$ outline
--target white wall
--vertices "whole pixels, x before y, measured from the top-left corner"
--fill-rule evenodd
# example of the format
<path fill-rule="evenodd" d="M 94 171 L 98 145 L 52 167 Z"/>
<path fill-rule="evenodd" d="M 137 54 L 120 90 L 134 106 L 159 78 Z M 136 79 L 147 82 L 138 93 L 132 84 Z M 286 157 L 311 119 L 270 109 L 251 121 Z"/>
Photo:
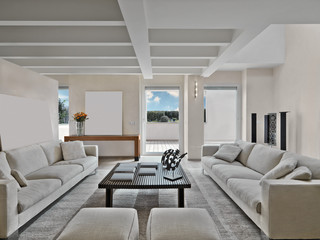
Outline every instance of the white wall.
<path fill-rule="evenodd" d="M 205 78 L 198 76 L 189 76 L 188 85 L 189 86 L 188 91 L 188 137 L 188 159 L 200 159 L 201 155 L 201 146 L 204 142 L 204 128 L 203 97 L 203 92 L 204 86 L 238 86 L 241 94 L 242 73 L 237 71 L 232 72 L 218 71 L 209 77 Z M 197 80 L 198 84 L 198 96 L 195 100 L 194 95 L 194 81 Z"/>
<path fill-rule="evenodd" d="M 4 94 L 9 95 L 45 101 L 49 105 L 50 118 L 52 126 L 54 139 L 58 139 L 58 83 L 57 81 L 16 65 L 1 59 L 0 60 L 0 94 Z"/>
<path fill-rule="evenodd" d="M 275 108 L 279 111 L 290 111 L 288 114 L 288 150 L 310 156 L 320 158 L 320 107 L 319 109 L 320 96 L 320 25 L 288 25 L 286 28 L 286 63 L 274 69 L 274 73 L 275 83 L 274 88 Z"/>
<path fill-rule="evenodd" d="M 269 113 L 273 113 L 277 110 L 274 106 L 274 88 L 273 69 L 248 69 L 245 74 L 243 74 L 244 79 L 243 80 L 244 83 L 242 87 L 244 92 L 246 93 L 246 106 L 243 110 L 243 115 L 246 119 L 246 136 L 244 139 L 251 142 L 251 113 L 257 113 L 257 143 L 264 143 L 264 115 Z"/>
<path fill-rule="evenodd" d="M 146 126 L 146 140 L 179 140 L 179 123 L 147 123 Z"/>
<path fill-rule="evenodd" d="M 95 75 L 81 76 L 74 75 L 72 76 L 55 76 L 53 77 L 59 81 L 60 86 L 69 86 L 69 113 L 71 117 L 75 113 L 81 111 L 85 112 L 85 91 L 122 91 L 123 95 L 123 121 L 122 126 L 123 134 L 139 134 L 139 76 L 124 76 L 102 75 L 104 76 Z M 134 156 L 134 151 L 133 142 L 89 142 L 85 144 L 99 144 L 99 156 Z M 73 120 L 69 122 L 70 128 L 70 134 L 75 135 L 75 124 Z"/>

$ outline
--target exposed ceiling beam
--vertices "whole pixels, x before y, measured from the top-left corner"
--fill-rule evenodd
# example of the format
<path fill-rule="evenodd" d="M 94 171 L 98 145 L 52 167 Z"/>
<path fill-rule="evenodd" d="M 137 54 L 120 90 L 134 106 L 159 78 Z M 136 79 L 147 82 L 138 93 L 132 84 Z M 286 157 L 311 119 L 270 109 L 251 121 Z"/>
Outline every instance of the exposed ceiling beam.
<path fill-rule="evenodd" d="M 55 27 L 57 26 L 43 27 L 44 26 L 38 27 L 31 26 L 25 27 L 18 26 L 12 27 L 0 27 L 0 43 L 28 43 L 33 44 L 37 43 L 41 44 L 68 43 L 78 43 L 76 44 L 85 43 L 98 43 L 102 44 L 115 43 L 126 44 L 130 43 L 130 38 L 126 27 L 109 27 L 83 26 L 63 26 Z"/>
<path fill-rule="evenodd" d="M 157 68 L 153 68 L 154 74 L 161 75 L 165 75 L 178 74 L 185 75 L 185 74 L 189 75 L 193 74 L 197 75 L 201 74 L 202 69 L 198 69 L 194 68 L 190 69 L 191 68 L 169 68 L 165 69 Z"/>
<path fill-rule="evenodd" d="M 201 67 L 203 68 L 208 67 L 209 61 L 210 60 L 204 59 L 153 59 L 152 62 L 153 67 L 168 67 L 172 66 L 191 67 Z"/>
<path fill-rule="evenodd" d="M 151 45 L 149 46 L 161 46 L 170 47 L 174 46 L 176 47 L 185 46 L 189 47 L 206 46 L 226 46 L 230 43 L 216 42 L 196 43 L 187 43 L 183 42 L 179 43 L 164 43 L 154 42 L 149 44 Z"/>
<path fill-rule="evenodd" d="M 100 67 L 104 67 L 109 66 L 107 67 L 125 66 L 129 68 L 132 67 L 139 67 L 139 65 L 136 59 L 11 59 L 10 61 L 21 66 L 28 67 L 44 67 L 49 66 L 56 67 L 73 66 L 77 66 L 81 67 L 84 66 Z"/>
<path fill-rule="evenodd" d="M 77 46 L 69 47 L 65 47 L 61 46 L 57 47 L 22 47 L 19 46 L 15 47 L 0 47 L 0 57 L 4 58 L 15 57 L 27 57 L 25 58 L 34 57 L 44 57 L 48 58 L 53 57 L 59 57 L 63 58 L 68 57 L 115 57 L 113 58 L 122 57 L 135 57 L 135 54 L 133 48 L 129 46 L 119 47 L 111 46 L 103 47 L 98 47 L 94 46 L 90 47 L 81 47 Z"/>
<path fill-rule="evenodd" d="M 260 26 L 262 27 L 248 28 L 242 31 L 238 31 L 234 32 L 234 39 L 231 44 L 220 52 L 218 57 L 214 60 L 212 62 L 202 73 L 201 76 L 206 77 L 208 77 L 220 68 L 223 64 L 227 62 L 240 50 L 244 47 L 251 41 L 267 27 L 268 26 Z"/>
<path fill-rule="evenodd" d="M 116 73 L 120 74 L 124 73 L 141 74 L 141 72 L 139 68 L 97 68 L 85 68 L 87 69 L 81 68 L 69 68 L 61 69 L 63 68 L 58 69 L 54 68 L 29 68 L 32 70 L 39 73 L 48 74 L 116 74 Z"/>
<path fill-rule="evenodd" d="M 217 47 L 171 47 L 166 47 L 154 46 L 156 47 L 151 47 L 151 56 L 154 57 L 169 57 L 167 58 L 174 57 L 187 57 L 185 58 L 192 57 L 200 57 L 213 58 L 218 56 L 218 54 L 219 48 Z"/>
<path fill-rule="evenodd" d="M 227 29 L 215 29 L 217 30 L 209 29 L 187 29 L 189 30 L 181 29 L 149 29 L 149 38 L 151 46 L 223 46 L 227 45 L 231 42 L 233 34 L 233 30 Z"/>
<path fill-rule="evenodd" d="M 116 26 L 126 26 L 124 21 L 0 21 L 0 26 L 101 26 L 99 27 L 105 26 L 103 27 L 111 26 L 115 27 Z"/>
<path fill-rule="evenodd" d="M 109 42 L 105 43 L 97 42 L 30 42 L 0 42 L 0 46 L 84 46 L 82 47 L 91 46 L 132 46 L 131 42 Z"/>
<path fill-rule="evenodd" d="M 150 53 L 150 49 L 148 35 L 148 29 L 146 19 L 146 15 L 144 9 L 144 0 L 118 0 L 119 5 L 124 19 L 131 39 L 132 44 L 134 49 L 144 78 L 147 79 L 153 79 L 152 70 L 151 60 Z"/>

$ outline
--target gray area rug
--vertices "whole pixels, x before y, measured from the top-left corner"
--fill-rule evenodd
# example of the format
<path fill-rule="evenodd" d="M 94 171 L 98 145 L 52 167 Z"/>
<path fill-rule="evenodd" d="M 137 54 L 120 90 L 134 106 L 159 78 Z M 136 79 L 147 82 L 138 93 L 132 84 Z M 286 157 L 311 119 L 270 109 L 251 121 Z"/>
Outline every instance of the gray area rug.
<path fill-rule="evenodd" d="M 216 224 L 223 240 L 266 240 L 267 238 L 260 230 L 215 183 L 210 177 L 203 175 L 199 168 L 185 170 L 193 187 L 185 190 L 185 207 L 194 208 L 205 208 L 209 213 Z M 51 207 L 20 234 L 19 239 L 25 239 L 32 240 L 36 239 L 51 240 L 57 238 L 65 226 L 82 207 L 105 207 L 105 190 L 101 189 L 97 189 L 97 183 L 106 175 L 107 171 L 103 170 L 98 170 L 96 175 L 89 176 Z M 177 190 L 173 189 L 147 190 L 135 190 L 117 189 L 114 194 L 114 207 L 136 208 L 138 212 L 140 232 L 140 240 L 144 240 L 148 216 L 151 209 L 155 207 L 177 207 Z"/>

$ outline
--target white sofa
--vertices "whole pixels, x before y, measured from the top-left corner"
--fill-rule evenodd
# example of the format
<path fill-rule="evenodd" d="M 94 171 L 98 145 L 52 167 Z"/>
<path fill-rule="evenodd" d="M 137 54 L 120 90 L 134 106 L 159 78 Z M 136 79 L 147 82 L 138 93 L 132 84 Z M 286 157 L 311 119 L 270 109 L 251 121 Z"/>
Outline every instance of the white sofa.
<path fill-rule="evenodd" d="M 18 229 L 69 190 L 85 177 L 95 171 L 98 166 L 98 151 L 97 146 L 84 146 L 85 153 L 86 157 L 67 161 L 63 160 L 61 145 L 59 141 L 51 141 L 46 143 L 36 144 L 0 153 L 0 169 L 10 175 L 11 168 L 17 170 L 27 179 L 27 186 L 18 190 L 18 185 L 15 179 L 6 180 L 0 179 L 0 238 L 7 238 L 12 235 L 16 235 Z"/>
<path fill-rule="evenodd" d="M 281 151 L 264 145 L 245 142 L 243 141 L 237 141 L 236 143 L 242 150 L 234 162 L 229 162 L 213 157 L 213 154 L 218 151 L 219 146 L 209 145 L 202 146 L 202 155 L 201 160 L 203 169 L 229 196 L 251 219 L 270 239 L 320 239 L 320 160 L 311 158 L 288 152 Z M 289 158 L 293 158 L 298 160 L 297 167 L 301 166 L 305 166 L 311 170 L 312 174 L 312 179 L 308 181 L 280 179 L 268 179 L 263 181 L 259 184 L 260 180 L 265 174 L 278 165 L 280 161 Z"/>

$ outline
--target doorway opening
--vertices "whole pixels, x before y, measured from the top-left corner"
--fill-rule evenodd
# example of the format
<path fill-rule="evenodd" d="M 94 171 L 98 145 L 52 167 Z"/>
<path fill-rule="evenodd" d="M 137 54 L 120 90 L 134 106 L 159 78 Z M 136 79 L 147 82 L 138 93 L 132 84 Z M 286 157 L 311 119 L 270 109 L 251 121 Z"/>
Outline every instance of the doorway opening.
<path fill-rule="evenodd" d="M 179 111 L 180 95 L 180 91 L 178 87 L 145 87 L 145 102 L 144 141 L 144 154 L 149 155 L 160 155 L 165 151 L 169 149 L 179 149 L 179 140 L 180 118 Z"/>

